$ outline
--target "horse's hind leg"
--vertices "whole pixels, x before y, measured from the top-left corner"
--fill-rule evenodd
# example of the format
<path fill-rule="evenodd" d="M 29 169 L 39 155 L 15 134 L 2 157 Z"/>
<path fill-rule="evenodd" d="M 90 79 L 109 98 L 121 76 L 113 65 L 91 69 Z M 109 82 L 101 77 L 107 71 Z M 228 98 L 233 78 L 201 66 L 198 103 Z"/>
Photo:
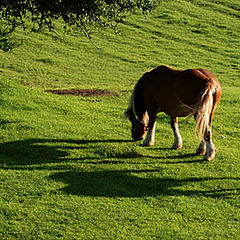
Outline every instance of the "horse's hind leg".
<path fill-rule="evenodd" d="M 206 143 L 204 139 L 202 139 L 199 145 L 199 146 L 196 151 L 196 155 L 204 155 L 206 151 Z M 197 114 L 197 112 L 194 116 L 196 122 Z"/>
<path fill-rule="evenodd" d="M 212 127 L 212 120 L 214 112 L 215 111 L 212 111 L 209 118 L 209 122 L 208 127 L 205 131 L 203 138 L 200 143 L 199 147 L 197 148 L 196 153 L 198 155 L 204 155 L 204 159 L 203 160 L 211 161 L 212 160 L 215 158 L 216 149 L 213 143 L 212 139 L 212 135 L 211 131 Z M 194 116 L 196 121 L 196 119 L 197 115 L 195 114 Z"/>
<path fill-rule="evenodd" d="M 174 142 L 172 146 L 172 149 L 181 149 L 182 147 L 182 139 L 179 131 L 178 124 L 178 118 L 176 117 L 171 117 L 171 127 L 174 133 Z"/>
<path fill-rule="evenodd" d="M 204 160 L 210 161 L 214 159 L 216 151 L 216 149 L 212 141 L 211 126 L 210 126 L 208 130 L 206 130 L 204 137 L 204 139 L 206 143 L 206 151 L 204 156 Z"/>
<path fill-rule="evenodd" d="M 199 147 L 197 148 L 196 153 L 198 155 L 204 155 L 206 151 L 206 145 L 205 140 L 202 140 L 200 143 Z"/>
<path fill-rule="evenodd" d="M 210 161 L 213 160 L 215 157 L 216 149 L 213 143 L 212 138 L 212 132 L 211 134 L 212 126 L 212 120 L 214 112 L 215 111 L 212 111 L 209 118 L 209 125 L 204 134 L 204 140 L 203 140 L 206 144 L 206 151 L 204 157 L 203 161 L 204 160 Z"/>

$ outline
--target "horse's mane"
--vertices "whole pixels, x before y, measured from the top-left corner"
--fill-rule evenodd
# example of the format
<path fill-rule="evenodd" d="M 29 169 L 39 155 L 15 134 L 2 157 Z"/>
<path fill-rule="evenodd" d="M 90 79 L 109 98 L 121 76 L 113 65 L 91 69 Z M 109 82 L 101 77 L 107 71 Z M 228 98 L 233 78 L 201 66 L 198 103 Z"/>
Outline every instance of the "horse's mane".
<path fill-rule="evenodd" d="M 133 113 L 136 118 L 135 107 L 134 100 L 135 92 L 136 84 L 133 91 L 132 90 L 132 95 L 131 95 L 128 108 L 125 110 L 124 115 L 127 119 L 128 118 L 131 111 Z"/>
<path fill-rule="evenodd" d="M 129 105 L 127 109 L 124 114 L 127 117 L 129 117 L 130 112 L 132 111 L 133 115 L 134 113 L 135 118 L 141 121 L 144 114 L 145 114 L 146 110 L 146 106 L 144 98 L 142 83 L 148 73 L 147 71 L 139 80 L 136 84 L 132 93 L 130 100 Z"/>

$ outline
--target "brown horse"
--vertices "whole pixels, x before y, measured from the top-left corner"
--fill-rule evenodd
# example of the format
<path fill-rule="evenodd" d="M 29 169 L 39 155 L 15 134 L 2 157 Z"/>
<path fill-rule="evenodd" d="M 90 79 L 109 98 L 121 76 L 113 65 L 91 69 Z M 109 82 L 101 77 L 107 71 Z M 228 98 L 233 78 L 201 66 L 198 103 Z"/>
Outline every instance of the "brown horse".
<path fill-rule="evenodd" d="M 201 142 L 196 152 L 198 155 L 205 154 L 203 159 L 209 161 L 214 159 L 216 150 L 212 140 L 212 136 L 211 132 L 213 115 L 220 100 L 221 96 L 221 87 L 219 82 L 213 74 L 207 70 L 203 69 L 175 70 L 167 66 L 160 66 L 150 71 L 145 73 L 136 84 L 130 100 L 129 108 L 125 112 L 125 116 L 132 122 L 132 138 L 135 140 L 142 140 L 147 132 L 147 135 L 143 143 L 146 146 L 150 146 L 154 144 L 155 136 L 156 116 L 158 112 L 163 112 L 170 116 L 171 120 L 171 127 L 173 131 L 175 139 L 172 148 L 174 149 L 178 149 L 182 148 L 182 139 L 178 127 L 178 117 L 194 116 L 196 121 L 195 130 L 199 129 L 199 134 L 201 138 Z"/>

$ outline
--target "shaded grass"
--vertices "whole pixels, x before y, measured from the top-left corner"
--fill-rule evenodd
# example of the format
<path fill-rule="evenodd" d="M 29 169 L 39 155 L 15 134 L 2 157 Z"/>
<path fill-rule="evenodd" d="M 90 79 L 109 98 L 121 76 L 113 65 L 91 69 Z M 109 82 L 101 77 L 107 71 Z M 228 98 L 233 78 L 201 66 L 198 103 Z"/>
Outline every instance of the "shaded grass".
<path fill-rule="evenodd" d="M 16 36 L 25 40 L 23 45 L 9 53 L 1 54 L 0 109 L 0 195 L 0 239 L 237 239 L 240 233 L 239 176 L 239 31 L 238 4 L 234 1 L 193 1 L 173 1 L 161 4 L 158 10 L 146 20 L 137 14 L 128 18 L 125 24 L 120 27 L 120 33 L 115 35 L 109 30 L 100 30 L 94 34 L 94 42 L 103 49 L 98 52 L 85 38 L 79 39 L 74 35 L 54 40 L 48 33 L 32 33 L 26 35 L 19 31 Z M 216 160 L 210 163 L 201 162 L 202 157 L 193 155 L 200 141 L 194 137 L 193 130 L 194 122 L 191 118 L 186 124 L 181 118 L 180 127 L 184 145 L 182 151 L 170 151 L 173 139 L 168 117 L 163 114 L 158 114 L 155 147 L 145 148 L 138 142 L 132 142 L 130 138 L 130 123 L 120 118 L 127 105 L 134 84 L 144 71 L 160 64 L 167 64 L 177 68 L 204 67 L 215 73 L 223 86 L 223 96 L 213 120 L 213 136 L 217 151 Z M 72 96 L 57 96 L 43 91 L 54 88 L 95 88 L 115 90 L 120 96 L 87 98 Z"/>

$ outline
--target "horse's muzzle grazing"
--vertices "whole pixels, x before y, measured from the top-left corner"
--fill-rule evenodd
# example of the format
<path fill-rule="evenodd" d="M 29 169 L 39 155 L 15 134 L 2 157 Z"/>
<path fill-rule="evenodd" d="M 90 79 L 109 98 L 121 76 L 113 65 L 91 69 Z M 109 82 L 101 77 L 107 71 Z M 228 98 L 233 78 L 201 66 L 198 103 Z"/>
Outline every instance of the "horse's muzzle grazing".
<path fill-rule="evenodd" d="M 138 133 L 137 131 L 132 131 L 132 137 L 133 141 L 140 141 L 144 139 L 145 135 L 145 131 L 142 132 L 142 131 Z"/>

